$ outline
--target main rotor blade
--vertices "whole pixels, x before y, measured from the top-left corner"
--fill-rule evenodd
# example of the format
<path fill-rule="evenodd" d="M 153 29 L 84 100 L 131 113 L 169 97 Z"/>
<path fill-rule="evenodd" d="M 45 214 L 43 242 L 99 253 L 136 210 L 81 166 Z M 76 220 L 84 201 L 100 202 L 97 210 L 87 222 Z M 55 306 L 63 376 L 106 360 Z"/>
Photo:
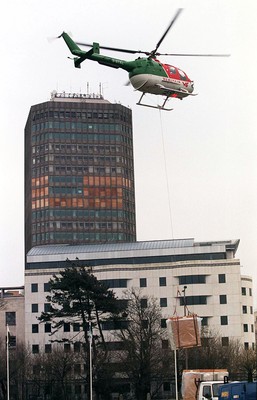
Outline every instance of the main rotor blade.
<path fill-rule="evenodd" d="M 179 8 L 176 13 L 166 30 L 157 44 L 154 50 L 150 52 L 148 51 L 135 50 L 119 48 L 112 47 L 106 46 L 99 46 L 101 49 L 114 51 L 132 54 L 144 54 L 148 56 L 152 56 L 156 55 L 157 50 L 166 36 L 167 34 L 178 17 L 183 10 L 182 8 Z M 92 46 L 94 45 L 81 42 L 76 42 L 77 45 L 89 47 L 94 47 Z"/>
<path fill-rule="evenodd" d="M 151 55 L 155 55 L 157 51 L 157 50 L 166 36 L 169 31 L 179 16 L 180 14 L 183 10 L 182 8 L 179 8 L 176 13 L 174 17 L 170 23 L 166 30 L 157 44 L 155 48 L 151 53 Z"/>
<path fill-rule="evenodd" d="M 129 49 L 117 48 L 113 47 L 105 46 L 100 45 L 99 47 L 102 49 L 107 50 L 121 52 L 125 53 L 134 54 L 140 53 L 148 55 L 151 53 L 149 52 L 138 50 L 133 50 Z M 93 44 L 89 44 L 81 42 L 76 42 L 77 45 L 89 47 L 93 47 Z"/>
<path fill-rule="evenodd" d="M 166 56 L 183 57 L 230 57 L 230 54 L 202 54 L 184 53 L 156 53 L 157 56 Z"/>

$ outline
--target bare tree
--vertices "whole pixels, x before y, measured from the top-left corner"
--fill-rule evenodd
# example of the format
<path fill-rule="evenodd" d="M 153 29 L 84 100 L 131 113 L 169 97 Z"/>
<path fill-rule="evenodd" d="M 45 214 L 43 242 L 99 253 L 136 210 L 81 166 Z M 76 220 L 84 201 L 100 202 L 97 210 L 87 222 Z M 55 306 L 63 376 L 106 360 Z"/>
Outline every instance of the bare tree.
<path fill-rule="evenodd" d="M 127 304 L 126 315 L 123 315 L 126 323 L 122 325 L 120 331 L 115 335 L 122 343 L 123 350 L 119 352 L 119 359 L 125 367 L 125 372 L 132 385 L 135 397 L 139 400 L 146 400 L 148 392 L 153 399 L 157 394 L 164 380 L 171 376 L 170 371 L 168 367 L 170 359 L 170 352 L 167 346 L 164 355 L 163 343 L 167 343 L 164 330 L 161 326 L 162 313 L 156 298 L 151 296 L 143 297 L 140 291 L 133 289 L 125 292 L 125 299 L 127 299 Z"/>
<path fill-rule="evenodd" d="M 240 369 L 242 373 L 246 375 L 249 382 L 252 382 L 255 377 L 256 380 L 257 376 L 257 354 L 256 350 L 251 349 L 245 350 L 247 349 L 243 349 L 240 354 Z"/>
<path fill-rule="evenodd" d="M 34 355 L 33 359 L 32 374 L 28 383 L 28 388 L 27 393 L 31 396 L 39 396 L 45 398 L 46 396 L 52 400 L 67 400 L 74 396 L 75 387 L 84 385 L 85 381 L 84 364 L 84 357 L 81 353 L 67 352 L 63 352 L 63 349 L 59 345 L 55 345 L 55 347 L 51 353 L 45 353 Z"/>
<path fill-rule="evenodd" d="M 202 346 L 196 348 L 188 349 L 188 367 L 191 369 L 227 369 L 231 379 L 252 379 L 256 371 L 256 351 L 252 350 L 244 350 L 242 343 L 238 340 L 234 340 L 230 339 L 226 346 L 223 344 L 221 335 L 219 333 L 209 329 L 203 329 L 201 335 Z M 185 367 L 185 360 L 184 351 L 179 351 L 179 355 L 180 373 Z"/>
<path fill-rule="evenodd" d="M 9 351 L 9 372 L 10 396 L 18 400 L 22 400 L 24 397 L 24 389 L 25 383 L 28 378 L 31 364 L 31 356 L 29 351 L 27 347 L 22 343 L 17 342 L 16 347 L 10 348 Z M 0 399 L 7 399 L 7 383 L 6 352 L 6 344 L 1 342 L 0 351 L 0 357 L 1 361 L 0 366 Z"/>

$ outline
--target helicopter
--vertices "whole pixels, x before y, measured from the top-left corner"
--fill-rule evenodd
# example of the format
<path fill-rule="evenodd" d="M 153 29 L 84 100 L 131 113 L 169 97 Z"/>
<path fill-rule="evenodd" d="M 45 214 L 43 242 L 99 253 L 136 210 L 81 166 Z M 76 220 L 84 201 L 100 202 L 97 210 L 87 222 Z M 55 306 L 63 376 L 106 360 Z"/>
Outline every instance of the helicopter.
<path fill-rule="evenodd" d="M 102 46 L 95 42 L 91 44 L 76 42 L 64 31 L 58 38 L 63 38 L 70 51 L 74 56 L 74 66 L 81 69 L 81 63 L 87 59 L 98 62 L 99 64 L 118 69 L 118 67 L 128 72 L 129 76 L 129 80 L 135 90 L 142 92 L 140 99 L 136 104 L 142 106 L 171 111 L 173 108 L 166 108 L 165 105 L 170 98 L 182 99 L 188 96 L 195 96 L 194 92 L 194 82 L 190 79 L 186 73 L 179 68 L 172 65 L 160 62 L 157 58 L 159 56 L 185 56 L 216 57 L 226 57 L 230 55 L 226 54 L 193 54 L 159 53 L 158 49 L 171 28 L 179 16 L 183 9 L 179 8 L 164 33 L 152 51 L 148 51 L 134 50 Z M 143 54 L 147 57 L 140 57 L 131 61 L 127 61 L 99 54 L 101 49 L 132 54 Z M 146 93 L 164 96 L 164 100 L 162 105 L 153 106 L 148 104 L 142 103 L 142 99 Z M 84 51 L 79 46 L 91 47 L 89 51 Z"/>

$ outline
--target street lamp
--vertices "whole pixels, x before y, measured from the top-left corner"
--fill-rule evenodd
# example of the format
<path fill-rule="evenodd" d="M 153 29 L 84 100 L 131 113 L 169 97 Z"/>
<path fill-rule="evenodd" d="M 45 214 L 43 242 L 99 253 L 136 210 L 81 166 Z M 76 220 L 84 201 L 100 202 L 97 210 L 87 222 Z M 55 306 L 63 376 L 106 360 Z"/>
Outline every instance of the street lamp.
<path fill-rule="evenodd" d="M 93 380 L 92 361 L 92 324 L 90 320 L 89 323 L 89 329 L 88 333 L 89 345 L 89 375 L 90 381 L 89 385 L 90 391 L 90 400 L 92 400 L 92 384 Z"/>
<path fill-rule="evenodd" d="M 10 398 L 10 376 L 9 359 L 9 350 L 10 334 L 9 325 L 7 323 L 7 330 L 6 347 L 6 354 L 7 362 L 6 360 L 7 372 L 7 400 L 11 399 Z"/>
<path fill-rule="evenodd" d="M 184 311 L 184 316 L 186 316 L 186 292 L 187 286 L 184 286 L 184 287 L 182 291 L 183 295 L 184 293 L 183 297 Z"/>
<path fill-rule="evenodd" d="M 183 296 L 184 310 L 184 318 L 186 315 L 186 292 L 187 286 L 184 286 L 182 292 L 183 292 Z M 186 347 L 185 352 L 185 359 L 186 369 L 188 369 L 188 350 Z"/>

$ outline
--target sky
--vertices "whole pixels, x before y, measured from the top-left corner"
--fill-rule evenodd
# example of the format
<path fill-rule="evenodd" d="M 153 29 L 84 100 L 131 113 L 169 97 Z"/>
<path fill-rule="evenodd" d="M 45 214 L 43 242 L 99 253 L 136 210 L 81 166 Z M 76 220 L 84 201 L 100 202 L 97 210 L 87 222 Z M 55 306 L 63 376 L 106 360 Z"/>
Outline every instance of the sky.
<path fill-rule="evenodd" d="M 1 197 L 0 251 L 2 260 L 0 270 L 0 286 L 18 286 L 24 284 L 24 129 L 30 106 L 49 100 L 51 91 L 81 93 L 99 93 L 100 84 L 105 98 L 112 102 L 119 102 L 133 110 L 137 229 L 137 240 L 157 240 L 193 238 L 197 241 L 241 239 L 236 256 L 241 262 L 243 275 L 251 275 L 254 281 L 255 308 L 257 308 L 257 275 L 256 271 L 257 249 L 257 163 L 256 150 L 257 146 L 256 77 L 257 63 L 256 46 L 257 28 L 256 24 L 257 4 L 255 0 L 162 0 L 158 2 L 154 0 L 76 0 L 72 1 L 62 0 L 11 0 L 3 3 L 0 19 L 1 77 L 1 116 L 0 177 L 2 186 Z M 63 31 L 70 32 L 74 40 L 90 43 L 94 41 L 101 45 L 151 51 L 155 47 L 179 7 L 185 8 L 158 50 L 165 53 L 230 53 L 230 58 L 170 57 L 160 57 L 161 61 L 181 68 L 195 83 L 195 96 L 186 98 L 182 101 L 175 99 L 168 101 L 174 111 L 167 112 L 135 105 L 141 95 L 130 86 L 125 86 L 128 77 L 125 71 L 105 67 L 88 60 L 83 63 L 81 69 L 75 69 L 72 61 L 67 58 L 71 55 L 62 38 L 51 42 L 46 38 L 59 36 Z M 145 100 L 153 105 L 160 104 L 163 98 L 149 94 Z M 133 56 L 120 53 L 107 53 L 117 58 L 132 60 Z"/>

